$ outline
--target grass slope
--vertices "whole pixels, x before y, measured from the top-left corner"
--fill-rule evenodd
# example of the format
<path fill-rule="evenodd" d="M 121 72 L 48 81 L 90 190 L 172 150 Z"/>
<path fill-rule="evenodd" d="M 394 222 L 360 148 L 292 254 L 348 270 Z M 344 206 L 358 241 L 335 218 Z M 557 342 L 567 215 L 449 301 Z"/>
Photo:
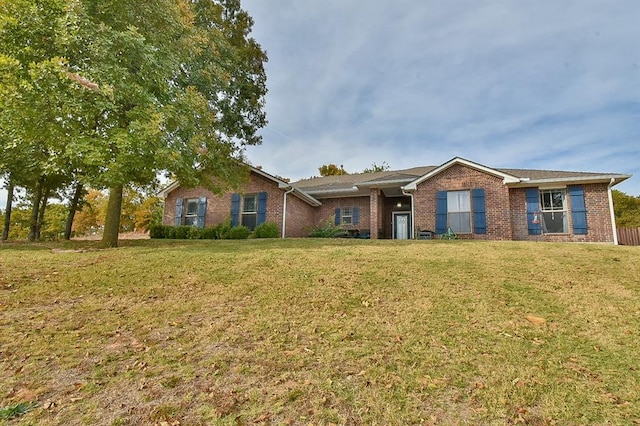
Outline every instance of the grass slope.
<path fill-rule="evenodd" d="M 304 240 L 192 241 L 126 241 L 119 249 L 97 250 L 88 241 L 62 244 L 1 244 L 0 253 L 0 408 L 23 403 L 38 404 L 20 418 L 21 424 L 187 425 L 286 424 L 515 424 L 640 424 L 640 248 L 579 244 L 449 241 Z"/>

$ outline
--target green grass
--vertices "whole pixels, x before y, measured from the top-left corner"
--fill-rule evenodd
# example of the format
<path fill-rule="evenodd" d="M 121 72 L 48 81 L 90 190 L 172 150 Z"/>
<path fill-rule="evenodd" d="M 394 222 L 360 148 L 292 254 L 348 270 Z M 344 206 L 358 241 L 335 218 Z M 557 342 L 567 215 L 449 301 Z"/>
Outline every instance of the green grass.
<path fill-rule="evenodd" d="M 29 400 L 38 404 L 19 419 L 23 425 L 87 424 L 122 425 L 173 423 L 182 425 L 291 424 L 317 425 L 494 424 L 564 425 L 640 423 L 640 248 L 603 245 L 459 241 L 301 240 L 191 241 L 123 241 L 120 249 L 101 250 L 92 242 L 0 244 L 0 407 L 12 407 Z M 545 319 L 541 326 L 528 321 L 528 314 Z"/>

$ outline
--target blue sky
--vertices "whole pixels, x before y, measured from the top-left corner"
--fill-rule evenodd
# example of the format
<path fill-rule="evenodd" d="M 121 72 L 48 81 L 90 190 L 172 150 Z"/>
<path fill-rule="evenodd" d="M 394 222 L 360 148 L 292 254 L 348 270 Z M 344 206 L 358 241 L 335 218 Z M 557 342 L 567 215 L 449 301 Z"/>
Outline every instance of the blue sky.
<path fill-rule="evenodd" d="M 262 131 L 263 145 L 247 149 L 248 160 L 268 172 L 296 180 L 318 174 L 319 165 L 333 163 L 353 172 L 385 162 L 393 169 L 442 164 L 457 155 L 493 167 L 528 168 L 625 173 L 635 176 L 615 188 L 640 196 L 640 0 L 487 1 L 451 0 L 243 0 L 243 6 L 255 20 L 253 36 L 269 54 L 266 107 L 269 123 Z M 6 193 L 0 191 L 0 208 L 4 207 Z"/>
<path fill-rule="evenodd" d="M 352 173 L 385 161 L 393 170 L 421 165 L 439 165 L 457 155 L 492 167 L 530 168 L 627 173 L 635 176 L 616 188 L 633 195 L 640 195 L 640 16 L 640 4 L 637 0 L 521 1 L 427 0 L 364 1 L 324 0 L 243 0 L 243 6 L 255 20 L 253 36 L 269 54 L 266 108 L 269 124 L 262 131 L 263 145 L 247 149 L 248 160 L 274 174 L 297 179 L 318 174 L 318 166 L 328 163 L 341 164 Z"/>

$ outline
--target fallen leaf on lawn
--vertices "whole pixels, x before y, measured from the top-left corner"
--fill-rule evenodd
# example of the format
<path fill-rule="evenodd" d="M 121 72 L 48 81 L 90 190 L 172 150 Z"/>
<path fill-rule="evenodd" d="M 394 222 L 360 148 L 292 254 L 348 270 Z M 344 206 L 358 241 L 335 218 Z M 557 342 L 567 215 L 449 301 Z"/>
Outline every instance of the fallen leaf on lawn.
<path fill-rule="evenodd" d="M 545 323 L 547 321 L 544 318 L 532 315 L 526 315 L 525 318 L 527 320 L 533 324 L 536 325 L 541 325 Z"/>

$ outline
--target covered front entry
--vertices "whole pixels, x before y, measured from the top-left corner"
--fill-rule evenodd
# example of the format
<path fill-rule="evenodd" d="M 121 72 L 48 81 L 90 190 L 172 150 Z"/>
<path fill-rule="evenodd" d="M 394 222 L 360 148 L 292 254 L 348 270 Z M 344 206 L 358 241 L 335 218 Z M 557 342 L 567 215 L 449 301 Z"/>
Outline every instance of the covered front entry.
<path fill-rule="evenodd" d="M 393 221 L 393 239 L 398 239 L 402 240 L 411 238 L 411 216 L 410 212 L 392 212 Z"/>

